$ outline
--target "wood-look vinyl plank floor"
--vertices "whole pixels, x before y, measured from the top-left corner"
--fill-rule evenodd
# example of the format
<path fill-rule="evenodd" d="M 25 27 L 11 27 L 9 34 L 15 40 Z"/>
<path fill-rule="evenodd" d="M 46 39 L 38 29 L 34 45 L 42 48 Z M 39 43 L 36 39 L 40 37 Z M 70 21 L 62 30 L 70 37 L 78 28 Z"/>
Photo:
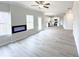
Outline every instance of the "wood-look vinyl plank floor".
<path fill-rule="evenodd" d="M 27 38 L 17 42 L 6 45 L 7 46 L 0 47 L 0 56 L 3 57 L 77 57 L 78 56 L 75 42 L 72 31 L 70 30 L 65 30 L 61 27 L 52 27 L 45 29 L 45 30 L 38 33 Z"/>

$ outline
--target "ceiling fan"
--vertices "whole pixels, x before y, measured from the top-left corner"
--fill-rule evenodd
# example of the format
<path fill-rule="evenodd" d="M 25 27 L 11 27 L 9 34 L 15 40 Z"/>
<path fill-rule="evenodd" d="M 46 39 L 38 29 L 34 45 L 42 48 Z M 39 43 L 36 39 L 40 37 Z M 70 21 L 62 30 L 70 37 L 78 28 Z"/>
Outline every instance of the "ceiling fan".
<path fill-rule="evenodd" d="M 34 6 L 38 6 L 40 8 L 49 8 L 50 3 L 49 2 L 41 1 L 34 1 L 38 4 L 36 5 L 31 5 Z"/>

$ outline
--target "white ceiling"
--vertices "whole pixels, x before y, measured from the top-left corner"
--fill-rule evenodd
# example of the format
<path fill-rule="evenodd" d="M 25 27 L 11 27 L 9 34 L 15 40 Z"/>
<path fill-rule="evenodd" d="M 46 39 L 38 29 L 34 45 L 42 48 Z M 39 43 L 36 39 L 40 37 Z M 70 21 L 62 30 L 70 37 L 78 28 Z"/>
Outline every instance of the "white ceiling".
<path fill-rule="evenodd" d="M 24 6 L 24 7 L 28 7 L 33 9 L 36 10 L 44 12 L 45 15 L 49 15 L 56 16 L 54 15 L 58 16 L 56 15 L 61 15 L 65 13 L 68 9 L 68 8 L 72 8 L 73 4 L 73 1 L 47 1 L 50 2 L 50 5 L 48 9 L 44 8 L 40 9 L 39 8 L 38 6 L 31 6 L 33 5 L 37 5 L 37 3 L 33 1 L 15 1 L 16 4 L 20 4 Z M 13 2 L 11 2 L 11 3 L 15 3 Z M 9 3 L 10 3 L 10 2 L 9 2 Z"/>
<path fill-rule="evenodd" d="M 26 1 L 22 2 L 23 1 L 19 2 L 21 1 L 17 2 L 18 3 L 22 4 L 28 7 L 36 10 L 42 11 L 46 14 L 44 15 L 52 15 L 52 16 L 56 15 L 60 15 L 65 13 L 68 9 L 68 8 L 72 8 L 73 2 L 74 1 L 47 1 L 50 2 L 50 5 L 48 9 L 44 8 L 40 9 L 39 8 L 38 6 L 31 6 L 33 5 L 37 5 L 37 3 L 33 1 L 28 1 L 24 2 Z"/>

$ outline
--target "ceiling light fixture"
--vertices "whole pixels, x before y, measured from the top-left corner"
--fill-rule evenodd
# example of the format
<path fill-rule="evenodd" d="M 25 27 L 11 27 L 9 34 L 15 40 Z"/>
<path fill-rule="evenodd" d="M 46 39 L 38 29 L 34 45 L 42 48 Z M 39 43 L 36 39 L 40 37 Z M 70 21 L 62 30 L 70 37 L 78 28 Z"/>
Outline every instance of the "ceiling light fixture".
<path fill-rule="evenodd" d="M 50 4 L 49 2 L 43 1 L 34 1 L 38 4 L 36 5 L 31 5 L 34 6 L 38 6 L 40 8 L 49 8 Z"/>

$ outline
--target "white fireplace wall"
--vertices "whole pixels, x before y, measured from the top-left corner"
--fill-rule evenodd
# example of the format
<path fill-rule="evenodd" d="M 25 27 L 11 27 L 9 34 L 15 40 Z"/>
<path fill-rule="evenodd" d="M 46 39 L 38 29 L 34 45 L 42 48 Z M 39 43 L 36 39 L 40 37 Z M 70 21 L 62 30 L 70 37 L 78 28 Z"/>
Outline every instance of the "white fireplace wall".
<path fill-rule="evenodd" d="M 12 35 L 12 42 L 14 42 L 14 41 L 23 39 L 37 32 L 38 32 L 38 18 L 39 16 L 42 17 L 42 21 L 43 19 L 43 13 L 38 11 L 33 10 L 26 8 L 20 6 L 10 5 L 11 14 L 12 26 L 23 25 L 27 24 L 26 23 L 26 15 L 33 15 L 34 17 L 34 29 L 31 30 L 27 30 L 22 32 L 16 33 Z M 43 27 L 43 24 L 42 25 Z"/>
<path fill-rule="evenodd" d="M 42 17 L 42 30 L 44 25 L 43 24 L 43 13 L 38 11 L 27 8 L 25 8 L 21 6 L 17 5 L 19 6 L 16 5 L 4 3 L 0 3 L 0 11 L 9 12 L 11 13 L 11 26 L 24 25 L 26 24 L 26 15 L 33 15 L 34 17 L 34 29 L 30 30 L 26 31 L 28 30 L 25 31 L 13 34 L 11 35 L 13 36 L 0 36 L 0 46 L 3 45 L 7 44 L 8 43 L 12 42 L 23 39 L 30 36 L 31 35 L 36 33 L 39 32 L 38 29 L 38 17 Z"/>

